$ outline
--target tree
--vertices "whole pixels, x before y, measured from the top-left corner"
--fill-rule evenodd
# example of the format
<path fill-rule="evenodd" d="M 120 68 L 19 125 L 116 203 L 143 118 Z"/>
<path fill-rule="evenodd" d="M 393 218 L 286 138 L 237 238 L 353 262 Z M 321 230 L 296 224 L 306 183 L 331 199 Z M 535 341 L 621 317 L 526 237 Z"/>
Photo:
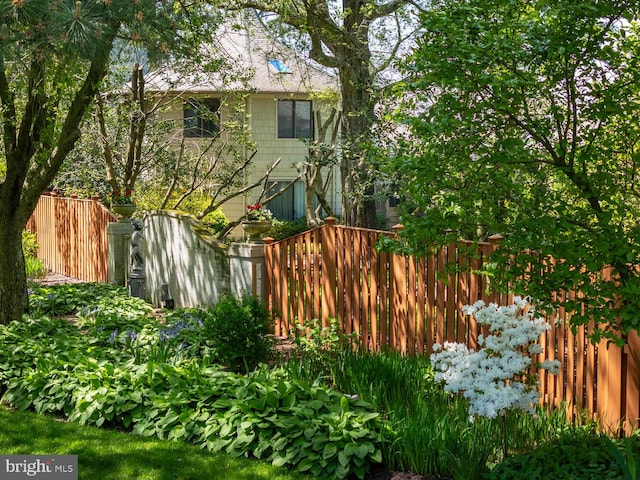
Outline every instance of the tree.
<path fill-rule="evenodd" d="M 640 127 L 637 116 L 640 96 L 640 39 L 638 35 L 638 2 L 630 1 L 563 0 L 558 2 L 512 2 L 504 0 L 439 0 L 421 16 L 423 31 L 417 49 L 405 67 L 410 76 L 397 91 L 396 104 L 402 100 L 400 120 L 410 126 L 410 133 L 400 135 L 389 168 L 402 186 L 404 235 L 414 247 L 424 246 L 424 239 L 447 239 L 500 233 L 505 236 L 495 267 L 519 289 L 543 304 L 567 308 L 575 325 L 596 319 L 595 340 L 602 335 L 623 343 L 625 334 L 640 326 L 640 191 L 638 187 Z"/>
<path fill-rule="evenodd" d="M 327 182 L 323 181 L 322 169 L 333 165 L 337 162 L 336 153 L 336 142 L 338 130 L 338 122 L 334 121 L 338 112 L 332 107 L 327 119 L 323 121 L 321 112 L 316 110 L 316 122 L 319 139 L 308 143 L 308 154 L 306 158 L 295 165 L 305 186 L 305 215 L 308 227 L 318 227 L 322 222 L 320 215 L 320 209 L 324 210 L 328 216 L 334 216 L 333 210 L 326 198 L 327 187 L 333 170 L 329 168 Z M 317 199 L 318 207 L 314 206 Z"/>
<path fill-rule="evenodd" d="M 372 142 L 371 130 L 376 118 L 374 111 L 379 87 L 375 82 L 377 74 L 384 70 L 400 49 L 407 34 L 402 27 L 407 24 L 399 19 L 405 13 L 410 2 L 406 0 L 390 0 L 385 2 L 350 0 L 332 3 L 321 0 L 305 1 L 289 0 L 274 2 L 258 0 L 237 0 L 231 4 L 239 8 L 252 8 L 262 12 L 276 14 L 279 21 L 295 29 L 309 40 L 309 57 L 324 66 L 336 70 L 339 75 L 342 107 L 341 124 L 342 146 L 340 168 L 341 172 L 343 207 L 343 223 L 374 228 L 377 222 L 373 189 L 374 181 L 367 155 L 367 145 Z M 384 39 L 387 57 L 377 58 L 371 47 L 376 33 L 380 33 Z M 396 31 L 392 34 L 385 29 L 384 19 L 395 14 Z"/>
<path fill-rule="evenodd" d="M 136 44 L 145 44 L 150 55 L 158 55 L 176 48 L 192 48 L 196 40 L 204 35 L 200 27 L 206 20 L 208 10 L 200 9 L 195 2 L 185 5 L 167 1 L 138 0 L 107 0 L 95 2 L 52 2 L 45 0 L 0 0 L 0 121 L 2 137 L 2 152 L 6 165 L 6 173 L 0 184 L 0 273 L 0 323 L 18 320 L 29 307 L 21 242 L 22 231 L 34 209 L 40 195 L 52 181 L 66 156 L 73 148 L 79 136 L 79 127 L 109 67 L 112 48 L 117 39 Z M 190 15 L 197 10 L 198 16 Z"/>

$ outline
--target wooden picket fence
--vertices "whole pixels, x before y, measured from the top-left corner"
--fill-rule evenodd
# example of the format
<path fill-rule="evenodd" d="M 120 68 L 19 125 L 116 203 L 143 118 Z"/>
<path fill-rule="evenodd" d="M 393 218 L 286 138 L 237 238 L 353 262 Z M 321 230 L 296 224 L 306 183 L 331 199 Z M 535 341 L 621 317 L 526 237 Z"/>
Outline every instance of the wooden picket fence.
<path fill-rule="evenodd" d="M 479 244 L 476 251 L 471 251 L 472 244 L 464 242 L 448 245 L 426 258 L 387 253 L 376 249 L 379 237 L 390 233 L 340 226 L 329 218 L 326 225 L 279 242 L 265 239 L 266 293 L 268 303 L 277 314 L 275 335 L 289 335 L 307 320 L 318 319 L 327 327 L 331 319 L 338 319 L 341 332 L 358 334 L 361 346 L 376 351 L 391 349 L 407 354 L 429 355 L 434 343 L 461 342 L 474 349 L 482 329 L 473 318 L 462 314 L 462 306 L 481 300 L 503 304 L 511 302 L 509 296 L 492 290 L 485 277 L 477 273 L 485 260 L 497 246 L 497 241 Z M 539 370 L 541 402 L 550 408 L 565 408 L 570 417 L 577 417 L 586 411 L 609 428 L 629 434 L 640 425 L 640 339 L 635 332 L 629 335 L 626 346 L 620 348 L 603 342 L 593 345 L 588 338 L 591 327 L 580 327 L 574 332 L 569 327 L 566 312 L 558 311 L 549 320 L 553 327 L 540 338 L 545 351 L 543 359 L 559 359 L 563 366 L 559 374 L 551 375 L 543 370 Z"/>
<path fill-rule="evenodd" d="M 107 282 L 108 274 L 108 249 L 107 224 L 118 220 L 108 209 L 101 204 L 98 198 L 89 199 L 67 198 L 50 195 L 42 195 L 25 228 L 36 235 L 39 246 L 38 256 L 50 271 L 88 282 Z"/>

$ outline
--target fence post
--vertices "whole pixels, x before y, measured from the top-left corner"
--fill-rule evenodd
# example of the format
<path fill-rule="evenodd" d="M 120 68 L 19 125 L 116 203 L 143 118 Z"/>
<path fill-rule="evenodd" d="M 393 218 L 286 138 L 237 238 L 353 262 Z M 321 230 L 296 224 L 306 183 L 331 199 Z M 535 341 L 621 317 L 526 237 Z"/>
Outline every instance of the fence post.
<path fill-rule="evenodd" d="M 118 285 L 125 286 L 128 274 L 129 240 L 133 231 L 133 225 L 129 222 L 110 222 L 107 226 L 108 248 L 108 283 Z"/>
<path fill-rule="evenodd" d="M 229 247 L 230 285 L 232 294 L 237 297 L 245 295 L 253 295 L 265 299 L 265 260 L 264 245 L 261 243 L 232 243 Z"/>

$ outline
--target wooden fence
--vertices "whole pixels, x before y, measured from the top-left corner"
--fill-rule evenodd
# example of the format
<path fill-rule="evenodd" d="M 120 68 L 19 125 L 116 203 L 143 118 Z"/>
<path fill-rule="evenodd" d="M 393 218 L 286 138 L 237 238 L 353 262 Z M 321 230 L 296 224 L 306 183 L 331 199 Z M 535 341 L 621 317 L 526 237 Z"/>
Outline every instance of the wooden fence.
<path fill-rule="evenodd" d="M 265 240 L 266 284 L 267 301 L 278 315 L 275 328 L 277 335 L 286 335 L 306 320 L 317 319 L 326 327 L 332 317 L 338 320 L 342 332 L 359 334 L 361 345 L 371 350 L 393 349 L 406 354 L 430 354 L 434 342 L 455 341 L 475 349 L 481 328 L 474 320 L 462 313 L 462 307 L 478 300 L 505 304 L 511 299 L 492 290 L 485 277 L 477 273 L 486 258 L 496 247 L 496 242 L 480 244 L 472 253 L 470 243 L 451 244 L 424 258 L 379 252 L 376 248 L 379 236 L 390 233 L 339 226 L 330 219 L 326 225 L 280 242 Z M 558 375 L 551 375 L 543 370 L 539 371 L 541 402 L 550 408 L 563 406 L 572 418 L 586 410 L 608 427 L 629 433 L 640 426 L 640 339 L 635 332 L 629 335 L 627 345 L 621 348 L 603 342 L 593 345 L 588 338 L 590 327 L 580 327 L 574 332 L 568 326 L 566 313 L 560 310 L 549 320 L 554 328 L 542 335 L 541 344 L 545 348 L 544 359 L 561 360 L 562 368 Z"/>
<path fill-rule="evenodd" d="M 51 271 L 84 281 L 99 282 L 107 282 L 108 270 L 108 249 L 107 224 L 118 220 L 115 216 L 95 198 L 91 199 L 66 198 L 49 195 L 42 195 L 26 227 L 31 232 L 36 234 L 39 245 L 38 257 L 44 261 L 47 268 Z"/>

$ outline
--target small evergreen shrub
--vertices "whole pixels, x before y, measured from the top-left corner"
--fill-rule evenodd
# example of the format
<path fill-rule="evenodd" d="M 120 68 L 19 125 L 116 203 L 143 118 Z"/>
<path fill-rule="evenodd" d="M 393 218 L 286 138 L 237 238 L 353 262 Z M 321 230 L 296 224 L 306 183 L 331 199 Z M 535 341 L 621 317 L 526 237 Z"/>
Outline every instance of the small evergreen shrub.
<path fill-rule="evenodd" d="M 236 372 L 253 370 L 258 364 L 265 361 L 271 356 L 273 349 L 273 339 L 270 335 L 272 331 L 271 324 L 271 318 L 266 304 L 257 297 L 245 296 L 239 299 L 228 295 L 222 297 L 216 305 L 210 309 L 204 321 L 205 334 L 215 350 L 217 361 Z"/>
<path fill-rule="evenodd" d="M 208 214 L 202 219 L 202 223 L 208 228 L 212 230 L 213 232 L 218 233 L 225 229 L 229 222 L 229 221 L 222 211 L 219 209 Z"/>

